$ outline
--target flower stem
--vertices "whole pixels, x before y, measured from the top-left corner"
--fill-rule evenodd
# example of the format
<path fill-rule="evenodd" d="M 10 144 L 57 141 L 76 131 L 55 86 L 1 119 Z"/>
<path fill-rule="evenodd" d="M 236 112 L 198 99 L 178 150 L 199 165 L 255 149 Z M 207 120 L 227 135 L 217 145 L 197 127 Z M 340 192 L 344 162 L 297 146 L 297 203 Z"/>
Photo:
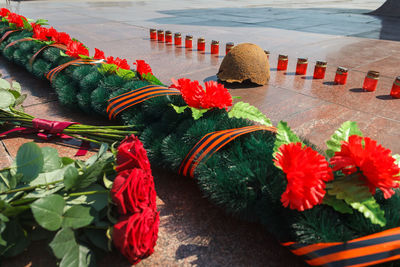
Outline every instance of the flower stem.
<path fill-rule="evenodd" d="M 62 180 L 58 180 L 53 182 L 42 184 L 36 185 L 34 186 L 24 187 L 16 189 L 9 190 L 4 192 L 1 192 L 0 195 L 9 194 L 18 192 L 27 191 L 33 190 L 37 188 L 46 186 L 56 184 L 64 181 Z"/>
<path fill-rule="evenodd" d="M 98 190 L 96 191 L 88 191 L 84 192 L 72 193 L 68 194 L 69 197 L 73 197 L 78 196 L 86 195 L 103 194 L 107 194 L 110 192 L 107 190 Z"/>

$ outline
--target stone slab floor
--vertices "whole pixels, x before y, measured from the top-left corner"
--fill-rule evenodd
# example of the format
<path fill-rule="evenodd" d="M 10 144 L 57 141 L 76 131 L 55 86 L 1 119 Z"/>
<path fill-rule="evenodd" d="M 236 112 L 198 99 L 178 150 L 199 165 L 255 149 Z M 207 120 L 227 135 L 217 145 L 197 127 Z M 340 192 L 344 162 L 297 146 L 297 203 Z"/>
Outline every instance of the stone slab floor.
<path fill-rule="evenodd" d="M 282 119 L 288 121 L 295 131 L 323 148 L 324 143 L 339 125 L 347 120 L 357 121 L 366 136 L 376 139 L 395 153 L 400 153 L 400 100 L 390 99 L 389 92 L 395 77 L 400 74 L 399 19 L 372 16 L 365 14 L 379 7 L 384 1 L 360 0 L 335 1 L 293 0 L 265 1 L 258 0 L 246 1 L 225 0 L 209 1 L 156 0 L 140 1 L 93 1 L 21 1 L 1 4 L 27 17 L 48 19 L 50 24 L 60 31 L 65 31 L 83 42 L 94 51 L 94 47 L 104 50 L 106 54 L 126 58 L 131 63 L 137 59 L 144 59 L 151 65 L 156 76 L 168 85 L 171 77 L 179 78 L 184 77 L 204 81 L 215 80 L 226 42 L 253 42 L 270 51 L 271 79 L 268 85 L 260 87 L 231 89 L 231 94 L 242 98 L 261 109 L 275 124 Z M 138 266 L 302 266 L 302 262 L 292 255 L 259 226 L 232 219 L 203 199 L 194 182 L 159 170 L 154 170 L 161 222 L 158 244 L 154 255 L 141 262 Z M 83 116 L 79 111 L 68 110 L 59 105 L 55 93 L 46 82 L 35 79 L 22 69 L 10 64 L 0 57 L 0 71 L 5 78 L 19 81 L 29 96 L 26 105 L 27 112 L 46 119 L 69 120 L 84 123 L 100 124 L 110 123 L 100 118 Z M 151 27 L 194 35 L 194 40 L 203 35 L 207 42 L 207 49 L 205 53 L 150 41 L 147 32 Z M 75 152 L 74 144 L 46 144 L 32 136 L 12 136 L 0 140 L 0 166 L 8 166 L 22 143 L 34 140 L 57 148 L 62 156 L 73 156 Z M 21 256 L 3 262 L 3 266 L 56 266 L 45 245 L 35 243 Z M 381 71 L 381 78 L 376 92 L 366 93 L 359 89 L 368 70 Z M 326 60 L 328 64 L 326 80 L 312 80 L 312 72 L 316 60 Z M 349 68 L 349 80 L 345 86 L 332 85 L 337 65 Z M 294 76 L 296 57 L 307 57 L 309 61 L 308 74 L 304 76 Z M 100 261 L 99 266 L 129 266 L 127 262 L 115 253 Z M 289 67 L 287 72 L 276 72 L 277 57 L 279 53 L 289 54 Z M 220 40 L 220 55 L 216 56 L 209 53 L 211 39 Z"/>

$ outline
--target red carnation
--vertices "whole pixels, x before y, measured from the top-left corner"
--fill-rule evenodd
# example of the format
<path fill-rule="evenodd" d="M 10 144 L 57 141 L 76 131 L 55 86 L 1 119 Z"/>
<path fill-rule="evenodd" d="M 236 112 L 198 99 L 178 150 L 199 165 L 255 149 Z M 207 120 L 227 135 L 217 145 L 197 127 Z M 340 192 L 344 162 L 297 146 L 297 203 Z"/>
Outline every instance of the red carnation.
<path fill-rule="evenodd" d="M 72 57 L 79 58 L 79 55 L 89 56 L 89 51 L 81 42 L 73 40 L 72 41 L 68 43 L 67 48 L 66 54 L 67 54 Z"/>
<path fill-rule="evenodd" d="M 131 264 L 136 264 L 153 253 L 158 236 L 159 220 L 159 213 L 150 208 L 147 208 L 139 213 L 134 214 L 129 217 L 123 217 L 118 223 L 114 225 L 112 237 L 114 244 L 121 253 L 128 259 Z"/>
<path fill-rule="evenodd" d="M 21 29 L 24 25 L 23 19 L 27 20 L 26 19 L 26 18 L 22 16 L 15 13 L 9 13 L 7 17 L 8 22 L 10 23 L 14 23 L 17 27 L 21 27 Z"/>
<path fill-rule="evenodd" d="M 115 59 L 111 56 L 106 58 L 108 59 L 106 60 L 108 64 L 114 64 L 118 67 L 117 68 L 127 69 L 125 70 L 130 70 L 130 67 L 126 59 L 121 59 L 118 57 L 114 60 Z"/>
<path fill-rule="evenodd" d="M 192 81 L 189 79 L 182 78 L 177 81 L 174 81 L 174 83 L 171 87 L 177 88 L 181 91 L 184 101 L 191 107 L 201 109 L 218 108 L 222 109 L 223 108 L 227 109 L 228 107 L 232 106 L 232 98 L 229 92 L 223 85 L 213 81 L 207 82 L 205 84 L 206 89 L 205 91 L 198 81 Z"/>
<path fill-rule="evenodd" d="M 36 23 L 33 27 L 33 34 L 32 38 L 34 38 L 38 40 L 47 41 L 48 41 L 47 34 L 48 33 L 47 28 L 42 27 L 41 25 L 36 25 Z"/>
<path fill-rule="evenodd" d="M 49 38 L 53 41 L 57 41 L 58 34 L 57 30 L 52 27 L 47 30 L 48 32 L 47 34 Z"/>
<path fill-rule="evenodd" d="M 0 15 L 1 17 L 5 17 L 9 14 L 11 13 L 8 9 L 4 8 L 1 8 L 0 11 Z"/>
<path fill-rule="evenodd" d="M 287 188 L 281 197 L 281 201 L 284 207 L 290 206 L 291 209 L 296 209 L 299 211 L 303 211 L 312 208 L 314 205 L 321 204 L 326 192 L 325 191 L 325 182 L 333 180 L 333 175 L 328 163 L 324 157 L 309 147 L 302 147 L 301 142 L 295 143 L 285 144 L 280 147 L 276 156 L 275 165 L 281 168 L 286 175 L 287 181 Z"/>
<path fill-rule="evenodd" d="M 111 190 L 111 194 L 113 202 L 117 205 L 119 214 L 130 214 L 140 212 L 146 208 L 149 207 L 156 210 L 156 193 L 154 189 L 154 181 L 151 172 L 147 172 L 141 169 L 136 168 L 131 170 L 125 170 L 119 173 L 113 182 L 113 186 Z"/>
<path fill-rule="evenodd" d="M 58 32 L 57 36 L 54 37 L 54 41 L 59 44 L 67 45 L 71 42 L 71 38 L 68 33 L 62 32 Z"/>
<path fill-rule="evenodd" d="M 95 49 L 95 54 L 93 58 L 96 59 L 105 59 L 105 55 L 103 51 L 96 48 Z"/>
<path fill-rule="evenodd" d="M 146 150 L 144 149 L 143 145 L 139 139 L 133 135 L 125 138 L 118 147 L 118 151 L 116 159 L 117 166 L 116 167 L 116 171 L 118 172 L 135 168 L 139 168 L 144 170 L 148 172 L 151 172 L 150 164 L 148 159 Z"/>
<path fill-rule="evenodd" d="M 143 60 L 136 60 L 136 63 L 132 63 L 137 66 L 137 68 L 136 66 L 137 71 L 140 75 L 149 73 L 153 75 L 152 70 L 149 64 L 148 64 Z"/>
<path fill-rule="evenodd" d="M 399 167 L 395 164 L 395 160 L 391 155 L 391 151 L 377 144 L 377 142 L 367 137 L 363 137 L 354 135 L 349 137 L 348 142 L 344 141 L 342 143 L 340 152 L 335 152 L 335 155 L 331 159 L 331 163 L 334 171 L 341 170 L 344 174 L 348 175 L 359 172 L 358 173 L 359 178 L 365 182 L 372 194 L 375 194 L 377 187 L 383 192 L 386 199 L 390 198 L 394 193 L 393 188 L 399 187 L 398 182 L 400 178 L 398 175 L 400 171 Z"/>

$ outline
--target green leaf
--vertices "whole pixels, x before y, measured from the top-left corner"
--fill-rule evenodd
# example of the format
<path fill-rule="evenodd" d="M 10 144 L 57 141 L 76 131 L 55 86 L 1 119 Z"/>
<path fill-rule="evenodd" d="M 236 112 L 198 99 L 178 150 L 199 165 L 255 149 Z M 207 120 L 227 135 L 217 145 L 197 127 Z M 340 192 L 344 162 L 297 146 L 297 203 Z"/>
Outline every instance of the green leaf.
<path fill-rule="evenodd" d="M 357 122 L 347 121 L 343 123 L 339 129 L 335 131 L 330 140 L 327 141 L 326 144 L 328 148 L 325 153 L 330 157 L 334 156 L 335 152 L 337 152 L 341 150 L 341 145 L 342 141 L 348 141 L 348 138 L 353 135 L 357 135 L 362 136 L 362 132 L 359 129 L 356 123 Z"/>
<path fill-rule="evenodd" d="M 29 31 L 32 31 L 33 29 L 32 25 L 28 22 L 28 20 L 22 17 L 21 18 L 23 22 L 23 28 Z"/>
<path fill-rule="evenodd" d="M 277 133 L 275 142 L 274 147 L 274 158 L 277 152 L 278 152 L 281 145 L 286 144 L 301 142 L 300 138 L 293 132 L 292 131 L 286 122 L 280 121 L 277 126 Z"/>
<path fill-rule="evenodd" d="M 63 180 L 64 174 L 68 166 L 67 166 L 60 169 L 57 169 L 53 171 L 44 173 L 40 173 L 37 178 L 36 178 L 29 183 L 30 186 L 32 186 L 44 184 L 58 181 Z"/>
<path fill-rule="evenodd" d="M 79 57 L 82 59 L 93 59 L 89 56 L 79 54 Z"/>
<path fill-rule="evenodd" d="M 11 85 L 10 84 L 7 80 L 0 78 L 0 89 L 9 90 L 11 89 Z"/>
<path fill-rule="evenodd" d="M 117 69 L 116 73 L 118 76 L 127 80 L 133 79 L 135 76 L 136 78 L 136 76 L 135 72 L 131 71 L 132 70 L 127 70 L 120 68 L 118 69 Z"/>
<path fill-rule="evenodd" d="M 177 113 L 179 114 L 184 112 L 184 111 L 188 108 L 190 107 L 186 105 L 187 106 L 177 106 L 173 104 L 170 104 L 171 108 L 172 106 L 173 108 L 176 112 Z"/>
<path fill-rule="evenodd" d="M 7 208 L 3 211 L 2 212 L 5 216 L 10 217 L 14 217 L 27 210 L 29 210 L 29 205 L 24 205 L 22 206 L 11 206 Z"/>
<path fill-rule="evenodd" d="M 34 217 L 38 224 L 47 230 L 54 231 L 60 228 L 63 220 L 62 216 L 65 204 L 64 200 L 61 196 L 57 195 L 51 195 L 43 198 L 39 199 L 31 204 L 31 209 Z"/>
<path fill-rule="evenodd" d="M 89 238 L 90 242 L 97 247 L 105 251 L 110 251 L 108 245 L 108 240 L 106 236 L 106 230 L 100 229 L 85 229 L 84 231 L 85 235 Z"/>
<path fill-rule="evenodd" d="M 80 178 L 78 170 L 73 166 L 68 166 L 64 174 L 64 182 L 66 190 L 74 189 L 74 188 L 78 187 Z"/>
<path fill-rule="evenodd" d="M 15 98 L 13 94 L 7 90 L 5 89 L 0 89 L 0 109 L 4 109 L 7 108 L 11 106 L 15 103 Z"/>
<path fill-rule="evenodd" d="M 263 125 L 270 126 L 272 126 L 270 119 L 265 116 L 259 109 L 254 106 L 253 106 L 248 103 L 242 102 L 237 102 L 228 113 L 229 118 L 242 118 L 257 122 Z"/>
<path fill-rule="evenodd" d="M 16 180 L 12 185 L 11 179 L 12 181 L 12 177 L 10 169 L 5 169 L 0 171 L 0 192 L 3 192 L 11 189 L 15 187 L 16 185 Z"/>
<path fill-rule="evenodd" d="M 64 52 L 64 51 L 60 50 L 60 55 L 64 57 L 71 57 Z"/>
<path fill-rule="evenodd" d="M 105 188 L 110 189 L 112 188 L 113 183 L 114 182 L 108 179 L 107 178 L 106 174 L 104 174 L 103 179 L 103 181 Z"/>
<path fill-rule="evenodd" d="M 343 201 L 327 194 L 326 194 L 323 200 L 323 204 L 329 205 L 330 206 L 335 210 L 341 213 L 346 214 L 353 214 L 353 211 L 350 206 Z"/>
<path fill-rule="evenodd" d="M 77 241 L 76 243 L 74 232 L 69 228 L 61 228 L 57 233 L 54 238 L 49 245 L 51 248 L 56 258 L 61 259 L 62 259 L 66 252 L 73 248 L 78 246 Z"/>
<path fill-rule="evenodd" d="M 395 160 L 395 164 L 397 164 L 400 168 L 400 155 L 398 154 L 396 154 L 392 156 Z"/>
<path fill-rule="evenodd" d="M 381 226 L 385 226 L 386 222 L 384 215 L 384 211 L 380 209 L 379 205 L 372 196 L 367 186 L 355 175 L 337 179 L 331 183 L 327 184 L 327 193 L 332 196 L 335 196 L 338 200 L 343 200 L 354 209 L 358 210 L 360 212 L 368 219 L 370 219 L 373 224 L 377 224 Z"/>
<path fill-rule="evenodd" d="M 39 19 L 35 21 L 35 24 L 40 25 L 48 25 L 48 20 L 43 19 Z"/>
<path fill-rule="evenodd" d="M 40 148 L 34 142 L 30 142 L 22 145 L 19 149 L 17 153 L 16 160 L 17 173 L 23 174 L 23 182 L 29 182 L 38 176 L 38 174 L 42 171 L 44 164 L 44 160 L 42 152 Z"/>
<path fill-rule="evenodd" d="M 117 66 L 114 64 L 101 64 L 98 68 L 99 72 L 103 74 L 110 73 L 115 73 L 117 70 Z"/>
<path fill-rule="evenodd" d="M 75 197 L 72 197 L 67 200 L 67 204 L 70 205 L 78 205 L 82 204 L 89 205 L 95 209 L 96 211 L 100 211 L 108 205 L 108 194 L 106 194 L 100 193 L 102 194 L 83 195 Z M 84 189 L 84 190 L 74 192 L 74 193 L 78 193 L 84 191 L 104 191 L 105 189 L 104 187 L 98 184 L 94 184 L 89 187 Z"/>
<path fill-rule="evenodd" d="M 190 108 L 192 112 L 192 116 L 194 120 L 196 120 L 202 117 L 204 113 L 205 113 L 210 109 L 199 109 L 191 107 L 188 108 Z"/>
<path fill-rule="evenodd" d="M 74 229 L 81 228 L 88 225 L 92 222 L 94 218 L 90 213 L 91 208 L 90 207 L 86 207 L 79 205 L 74 205 L 64 213 L 64 218 L 62 224 L 63 228 L 69 227 Z"/>
<path fill-rule="evenodd" d="M 16 90 L 11 89 L 9 90 L 8 90 L 13 96 L 15 100 L 14 102 L 15 104 L 16 99 L 17 99 L 21 96 L 20 92 L 19 92 Z"/>
<path fill-rule="evenodd" d="M 17 220 L 11 220 L 6 223 L 6 227 L 2 234 L 2 239 L 6 242 L 7 246 L 0 246 L 0 255 L 7 257 L 13 257 L 23 252 L 29 245 L 30 241 L 26 233 Z"/>
<path fill-rule="evenodd" d="M 23 103 L 27 97 L 27 94 L 22 94 L 21 96 L 15 99 L 14 107 L 15 106 L 17 106 L 23 104 Z"/>
<path fill-rule="evenodd" d="M 164 84 L 156 78 L 153 74 L 149 73 L 145 74 L 143 74 L 141 75 L 142 79 L 144 79 L 153 84 L 160 85 L 164 86 Z"/>
<path fill-rule="evenodd" d="M 20 83 L 16 82 L 17 81 L 12 81 L 12 88 L 20 93 L 21 93 L 21 87 Z"/>
<path fill-rule="evenodd" d="M 62 163 L 64 166 L 69 165 L 75 162 L 73 159 L 66 157 L 62 157 L 61 159 Z"/>
<path fill-rule="evenodd" d="M 361 202 L 354 202 L 350 204 L 353 208 L 357 210 L 361 213 L 374 224 L 381 225 L 379 226 L 384 227 L 386 225 L 386 221 L 384 212 L 376 201 L 374 197 L 371 197 Z"/>
<path fill-rule="evenodd" d="M 67 252 L 62 259 L 61 264 L 60 262 L 60 267 L 86 267 L 93 266 L 93 263 L 94 259 L 91 251 L 86 247 L 81 245 L 76 245 L 78 246 L 73 247 L 69 250 Z"/>
<path fill-rule="evenodd" d="M 62 168 L 63 165 L 62 164 L 61 158 L 59 157 L 58 152 L 55 148 L 47 147 L 42 147 L 41 149 L 44 159 L 43 173 L 44 172 L 49 172 Z"/>

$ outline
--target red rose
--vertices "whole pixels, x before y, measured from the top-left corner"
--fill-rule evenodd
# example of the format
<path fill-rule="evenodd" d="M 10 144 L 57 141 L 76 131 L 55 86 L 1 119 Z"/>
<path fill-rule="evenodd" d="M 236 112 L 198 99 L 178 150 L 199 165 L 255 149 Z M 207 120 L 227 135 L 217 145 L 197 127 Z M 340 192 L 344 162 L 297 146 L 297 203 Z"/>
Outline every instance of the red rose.
<path fill-rule="evenodd" d="M 103 51 L 96 48 L 95 49 L 95 54 L 93 58 L 96 59 L 105 59 L 105 55 Z"/>
<path fill-rule="evenodd" d="M 128 217 L 124 217 L 116 224 L 114 226 L 112 235 L 114 244 L 121 253 L 128 259 L 131 264 L 137 264 L 143 259 L 149 256 L 154 252 L 154 248 L 158 237 L 159 219 L 159 213 L 150 208 L 147 208 L 140 213 L 136 213 Z"/>
<path fill-rule="evenodd" d="M 140 212 L 145 209 L 149 207 L 155 210 L 156 208 L 156 194 L 154 188 L 154 182 L 151 173 L 145 171 L 137 168 L 130 170 L 125 170 L 119 173 L 115 179 L 111 190 L 111 194 L 113 202 L 117 205 L 120 214 L 130 214 Z"/>
<path fill-rule="evenodd" d="M 153 75 L 152 70 L 149 64 L 148 64 L 143 60 L 136 60 L 136 63 L 132 63 L 137 66 L 137 71 L 140 75 L 149 73 Z"/>
<path fill-rule="evenodd" d="M 147 155 L 146 151 L 143 146 L 139 139 L 133 135 L 127 137 L 122 141 L 117 150 L 118 150 L 116 162 L 117 162 L 116 171 L 119 172 L 126 170 L 137 168 L 143 169 L 147 172 L 151 172 L 150 164 Z"/>
<path fill-rule="evenodd" d="M 67 48 L 66 54 L 70 55 L 72 57 L 79 58 L 79 55 L 89 56 L 89 52 L 88 50 L 81 42 L 72 40 L 72 41 L 68 43 Z"/>

